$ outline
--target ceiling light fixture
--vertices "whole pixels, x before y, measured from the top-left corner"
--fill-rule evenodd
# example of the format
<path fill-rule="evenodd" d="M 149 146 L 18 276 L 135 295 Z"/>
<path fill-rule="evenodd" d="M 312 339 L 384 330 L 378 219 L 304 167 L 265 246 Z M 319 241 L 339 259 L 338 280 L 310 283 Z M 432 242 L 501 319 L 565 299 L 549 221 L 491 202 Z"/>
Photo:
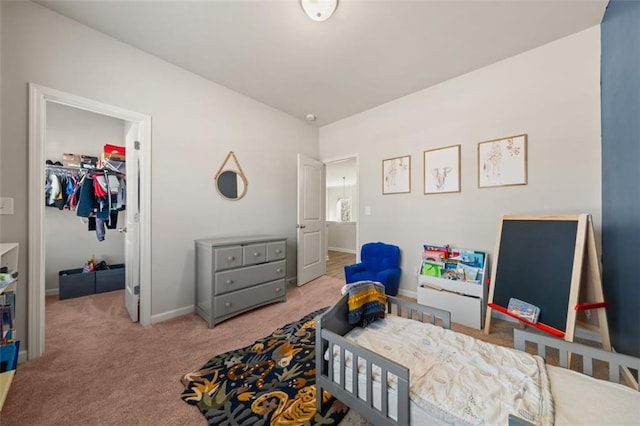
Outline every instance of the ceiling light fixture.
<path fill-rule="evenodd" d="M 300 0 L 300 4 L 305 12 L 312 20 L 317 21 L 324 21 L 328 19 L 333 13 L 337 7 L 338 3 L 338 0 Z"/>
<path fill-rule="evenodd" d="M 314 121 L 318 118 L 315 115 L 310 113 L 306 115 L 306 120 L 309 121 Z"/>

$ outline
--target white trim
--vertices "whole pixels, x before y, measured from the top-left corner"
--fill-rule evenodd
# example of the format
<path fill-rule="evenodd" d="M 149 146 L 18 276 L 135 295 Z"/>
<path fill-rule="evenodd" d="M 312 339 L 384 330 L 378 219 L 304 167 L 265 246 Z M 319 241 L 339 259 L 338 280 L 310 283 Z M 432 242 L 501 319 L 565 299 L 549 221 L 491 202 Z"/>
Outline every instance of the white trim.
<path fill-rule="evenodd" d="M 402 296 L 409 297 L 410 297 L 417 300 L 417 291 L 418 290 L 414 291 L 405 290 L 401 288 L 398 290 L 398 294 Z"/>
<path fill-rule="evenodd" d="M 334 251 L 352 254 L 356 254 L 356 250 L 352 249 L 341 248 L 333 247 L 328 247 L 328 251 Z"/>
<path fill-rule="evenodd" d="M 45 296 L 55 296 L 59 295 L 59 288 L 55 288 L 53 289 L 46 289 L 45 292 Z"/>
<path fill-rule="evenodd" d="M 195 305 L 192 305 L 185 307 L 165 312 L 151 317 L 151 323 L 154 324 L 168 320 L 176 318 L 196 312 Z"/>
<path fill-rule="evenodd" d="M 151 324 L 151 225 L 150 215 L 151 167 L 150 162 L 151 136 L 151 117 L 149 116 L 35 84 L 29 82 L 29 243 L 28 274 L 29 278 L 28 289 L 28 358 L 33 359 L 43 355 L 45 346 L 45 286 L 44 211 L 44 198 L 40 189 L 45 178 L 44 159 L 46 135 L 46 102 L 52 102 L 132 122 L 139 127 L 141 143 L 140 158 L 140 174 L 143 187 L 140 188 L 140 215 L 141 219 L 140 240 L 140 324 L 145 325 Z"/>

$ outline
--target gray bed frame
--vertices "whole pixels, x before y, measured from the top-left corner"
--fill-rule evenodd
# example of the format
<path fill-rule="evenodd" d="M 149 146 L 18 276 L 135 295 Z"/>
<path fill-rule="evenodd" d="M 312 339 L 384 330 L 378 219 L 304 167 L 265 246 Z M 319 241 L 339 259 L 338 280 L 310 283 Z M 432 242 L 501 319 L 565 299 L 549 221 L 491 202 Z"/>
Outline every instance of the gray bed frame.
<path fill-rule="evenodd" d="M 579 343 L 567 341 L 547 335 L 518 329 L 514 329 L 514 348 L 525 352 L 526 341 L 537 345 L 537 352 L 539 356 L 546 359 L 547 348 L 558 352 L 559 367 L 568 368 L 572 356 L 577 355 L 582 356 L 582 371 L 576 370 L 586 375 L 594 377 L 594 360 L 601 362 L 608 370 L 608 382 L 621 383 L 638 390 L 637 379 L 630 370 L 636 370 L 636 375 L 640 367 L 640 359 L 629 355 L 613 352 Z M 572 363 L 572 369 L 576 369 L 576 363 Z"/>
<path fill-rule="evenodd" d="M 322 398 L 323 390 L 327 391 L 344 404 L 355 410 L 368 420 L 377 425 L 410 425 L 410 403 L 409 392 L 410 384 L 409 369 L 387 358 L 347 341 L 343 336 L 357 326 L 348 324 L 348 295 L 344 295 L 334 306 L 316 318 L 316 395 L 318 411 L 322 409 Z M 537 344 L 539 355 L 544 358 L 548 347 L 558 351 L 560 366 L 566 368 L 570 358 L 569 352 L 583 357 L 584 374 L 593 375 L 593 360 L 601 360 L 609 364 L 609 380 L 618 383 L 622 382 L 621 373 L 629 369 L 640 370 L 640 358 L 629 356 L 522 330 L 514 329 L 514 348 L 521 350 L 525 350 L 525 341 Z M 391 296 L 387 296 L 387 311 L 396 315 L 450 328 L 450 313 L 439 309 L 402 300 Z M 396 398 L 396 407 L 397 418 L 393 419 L 389 414 L 389 400 L 387 388 L 387 373 L 397 377 Z M 358 359 L 366 360 L 366 380 L 365 399 L 359 398 Z M 374 391 L 372 373 L 373 365 L 381 369 L 379 393 L 380 409 L 374 406 Z M 347 351 L 352 353 L 350 376 L 346 377 L 345 355 Z M 527 423 L 514 417 L 509 424 L 522 425 Z M 335 344 L 341 348 L 335 356 L 333 349 Z M 346 388 L 347 379 L 351 384 L 351 391 Z M 339 372 L 334 372 L 334 365 L 339 365 Z M 336 374 L 340 379 L 339 383 L 333 380 Z M 341 362 L 335 363 L 336 358 Z"/>
<path fill-rule="evenodd" d="M 318 411 L 321 411 L 323 390 L 327 391 L 346 405 L 355 410 L 368 420 L 376 425 L 409 425 L 409 369 L 385 357 L 347 341 L 343 336 L 357 326 L 348 324 L 348 294 L 342 297 L 332 308 L 316 318 L 316 394 Z M 387 296 L 387 312 L 400 316 L 439 325 L 445 328 L 450 328 L 450 313 L 439 309 L 405 301 L 392 296 Z M 387 392 L 387 373 L 397 376 L 397 403 L 396 410 L 397 416 L 395 420 L 389 416 L 389 400 Z M 367 361 L 366 376 L 366 401 L 358 397 L 358 374 L 357 363 L 359 358 Z M 374 406 L 372 369 L 374 365 L 380 368 L 380 397 L 381 405 L 380 410 Z M 334 345 L 341 347 L 338 354 L 340 383 L 334 382 Z M 346 378 L 345 351 L 352 352 L 351 376 Z M 351 381 L 351 391 L 346 388 L 346 380 Z M 326 352 L 328 359 L 323 359 Z"/>

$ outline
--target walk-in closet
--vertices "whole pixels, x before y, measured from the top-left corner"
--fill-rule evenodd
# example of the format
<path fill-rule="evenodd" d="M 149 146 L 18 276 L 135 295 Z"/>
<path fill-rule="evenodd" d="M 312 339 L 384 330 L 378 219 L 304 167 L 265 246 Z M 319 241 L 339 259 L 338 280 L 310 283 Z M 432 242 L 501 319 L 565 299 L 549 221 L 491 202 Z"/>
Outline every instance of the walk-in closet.
<path fill-rule="evenodd" d="M 95 279 L 90 280 L 89 269 L 102 270 L 122 268 L 118 274 L 108 273 L 110 289 L 124 288 L 125 236 L 122 231 L 125 227 L 126 191 L 125 165 L 123 156 L 116 155 L 104 162 L 105 145 L 124 147 L 125 124 L 123 120 L 51 102 L 47 106 L 45 157 L 46 180 L 43 193 L 45 200 L 45 292 L 47 296 L 58 295 L 62 298 L 77 297 L 95 293 Z M 60 290 L 60 276 L 63 271 L 85 273 L 75 279 L 74 285 Z M 91 195 L 88 194 L 88 182 L 92 187 Z M 65 274 L 63 281 L 69 279 Z"/>

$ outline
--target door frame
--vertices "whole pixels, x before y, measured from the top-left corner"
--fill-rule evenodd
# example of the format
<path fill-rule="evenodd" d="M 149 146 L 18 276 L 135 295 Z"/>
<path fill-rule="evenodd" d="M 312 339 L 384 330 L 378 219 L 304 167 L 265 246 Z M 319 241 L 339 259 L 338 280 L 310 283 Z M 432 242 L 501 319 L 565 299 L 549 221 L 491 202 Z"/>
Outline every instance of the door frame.
<path fill-rule="evenodd" d="M 28 360 L 40 357 L 45 351 L 45 240 L 44 228 L 45 206 L 43 194 L 43 184 L 45 180 L 45 167 L 46 120 L 47 102 L 52 102 L 87 111 L 124 120 L 137 127 L 140 138 L 139 156 L 140 160 L 140 192 L 139 196 L 140 212 L 140 235 L 139 239 L 140 257 L 140 324 L 145 325 L 151 324 L 151 231 L 150 218 L 151 198 L 150 194 L 151 178 L 150 162 L 151 142 L 151 116 L 135 112 L 29 82 L 29 180 L 28 184 L 29 192 L 28 283 Z"/>
<path fill-rule="evenodd" d="M 360 210 L 360 192 L 359 161 L 359 156 L 356 152 L 352 154 L 347 154 L 335 157 L 320 160 L 325 164 L 325 168 L 332 163 L 339 163 L 348 160 L 355 159 L 356 187 L 358 199 L 358 207 Z M 360 249 L 359 251 L 360 243 L 359 230 L 361 218 L 360 216 L 360 212 L 358 212 L 358 219 L 355 226 L 356 239 L 355 243 L 356 261 L 360 262 Z M 325 210 L 328 203 L 327 196 L 328 192 L 325 180 Z M 328 257 L 328 244 L 325 244 L 325 253 Z"/>

